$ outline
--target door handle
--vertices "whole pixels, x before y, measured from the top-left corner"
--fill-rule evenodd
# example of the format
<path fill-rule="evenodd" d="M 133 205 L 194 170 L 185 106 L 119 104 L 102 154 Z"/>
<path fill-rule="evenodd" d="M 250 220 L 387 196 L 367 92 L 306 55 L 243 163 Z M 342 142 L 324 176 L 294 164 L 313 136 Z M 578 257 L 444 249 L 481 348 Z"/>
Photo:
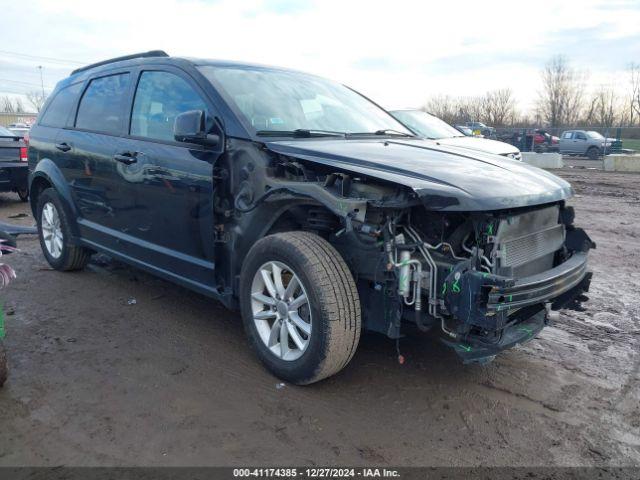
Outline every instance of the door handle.
<path fill-rule="evenodd" d="M 113 159 L 117 161 L 126 165 L 130 165 L 137 162 L 137 152 L 124 152 L 120 153 L 113 156 Z"/>
<path fill-rule="evenodd" d="M 60 143 L 57 143 L 55 146 L 57 149 L 63 152 L 68 152 L 72 147 L 66 143 L 64 142 Z"/>

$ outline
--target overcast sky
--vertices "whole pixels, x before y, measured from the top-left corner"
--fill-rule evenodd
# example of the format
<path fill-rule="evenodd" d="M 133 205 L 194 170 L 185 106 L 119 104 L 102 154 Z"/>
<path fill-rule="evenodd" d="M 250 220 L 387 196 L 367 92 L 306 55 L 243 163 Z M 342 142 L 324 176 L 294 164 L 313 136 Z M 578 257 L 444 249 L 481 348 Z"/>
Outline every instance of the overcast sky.
<path fill-rule="evenodd" d="M 565 54 L 577 68 L 590 71 L 591 84 L 612 83 L 622 87 L 627 80 L 624 71 L 630 61 L 640 62 L 640 0 L 512 1 L 376 1 L 324 0 L 166 0 L 142 1 L 0 0 L 0 94 L 20 94 L 40 87 L 38 65 L 42 65 L 46 91 L 74 68 L 85 63 L 146 50 L 163 49 L 171 55 L 227 59 L 271 64 L 308 71 L 348 84 L 388 108 L 419 107 L 433 94 L 476 95 L 495 88 L 512 87 L 522 109 L 530 108 L 540 87 L 539 71 L 552 54 Z"/>

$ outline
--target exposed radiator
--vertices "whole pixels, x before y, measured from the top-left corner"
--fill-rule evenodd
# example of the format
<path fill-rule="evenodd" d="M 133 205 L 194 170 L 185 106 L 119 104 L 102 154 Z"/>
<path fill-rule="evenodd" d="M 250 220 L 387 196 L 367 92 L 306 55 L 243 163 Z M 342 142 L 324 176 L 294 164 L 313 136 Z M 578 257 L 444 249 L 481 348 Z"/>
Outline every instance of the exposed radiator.
<path fill-rule="evenodd" d="M 501 275 L 520 277 L 536 274 L 549 269 L 553 267 L 554 253 L 561 248 L 565 240 L 565 226 L 559 223 L 559 206 L 553 206 L 541 210 L 533 211 L 507 218 L 501 222 L 498 228 L 495 240 L 495 247 L 493 255 L 495 260 L 495 272 Z"/>

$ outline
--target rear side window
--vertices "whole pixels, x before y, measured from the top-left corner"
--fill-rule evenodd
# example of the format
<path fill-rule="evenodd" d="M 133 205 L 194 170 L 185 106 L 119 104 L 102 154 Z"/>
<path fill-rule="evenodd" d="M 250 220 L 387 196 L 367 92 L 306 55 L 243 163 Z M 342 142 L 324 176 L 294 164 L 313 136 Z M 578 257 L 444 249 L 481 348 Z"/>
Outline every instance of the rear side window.
<path fill-rule="evenodd" d="M 82 83 L 76 83 L 76 84 L 68 86 L 62 89 L 54 96 L 39 122 L 42 125 L 52 127 L 65 127 L 70 112 L 81 90 Z"/>
<path fill-rule="evenodd" d="M 562 138 L 567 139 L 571 139 L 573 135 L 573 132 L 565 132 L 562 137 Z"/>
<path fill-rule="evenodd" d="M 75 125 L 78 128 L 114 134 L 120 133 L 122 122 L 123 103 L 125 100 L 129 82 L 130 73 L 126 73 L 93 79 L 86 90 L 80 102 Z"/>
<path fill-rule="evenodd" d="M 181 113 L 192 110 L 207 110 L 205 103 L 197 92 L 182 78 L 172 73 L 159 71 L 148 71 L 142 73 L 137 88 L 132 111 L 130 135 L 166 141 L 174 141 L 173 129 L 175 117 Z"/>

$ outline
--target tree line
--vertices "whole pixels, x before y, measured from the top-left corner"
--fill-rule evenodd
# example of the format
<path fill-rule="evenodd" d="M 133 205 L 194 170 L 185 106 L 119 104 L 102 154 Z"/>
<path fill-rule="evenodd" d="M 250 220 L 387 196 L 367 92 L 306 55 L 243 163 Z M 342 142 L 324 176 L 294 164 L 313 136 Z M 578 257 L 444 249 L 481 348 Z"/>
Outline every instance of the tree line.
<path fill-rule="evenodd" d="M 29 107 L 29 108 L 26 107 L 23 101 L 20 97 L 12 98 L 8 95 L 0 96 L 0 112 L 20 114 L 25 113 L 35 113 L 39 112 L 47 98 L 46 92 L 38 91 L 30 91 L 25 94 Z"/>
<path fill-rule="evenodd" d="M 510 88 L 497 89 L 480 96 L 456 97 L 448 95 L 438 95 L 430 98 L 422 108 L 450 124 L 463 124 L 470 121 L 478 121 L 494 127 L 551 127 L 586 126 L 611 127 L 640 125 L 640 63 L 630 63 L 627 69 L 628 84 L 621 88 L 610 85 L 600 85 L 595 88 L 589 89 L 587 73 L 572 67 L 565 56 L 554 56 L 544 67 L 541 72 L 541 89 L 538 93 L 534 110 L 527 114 L 519 110 L 513 92 Z"/>

